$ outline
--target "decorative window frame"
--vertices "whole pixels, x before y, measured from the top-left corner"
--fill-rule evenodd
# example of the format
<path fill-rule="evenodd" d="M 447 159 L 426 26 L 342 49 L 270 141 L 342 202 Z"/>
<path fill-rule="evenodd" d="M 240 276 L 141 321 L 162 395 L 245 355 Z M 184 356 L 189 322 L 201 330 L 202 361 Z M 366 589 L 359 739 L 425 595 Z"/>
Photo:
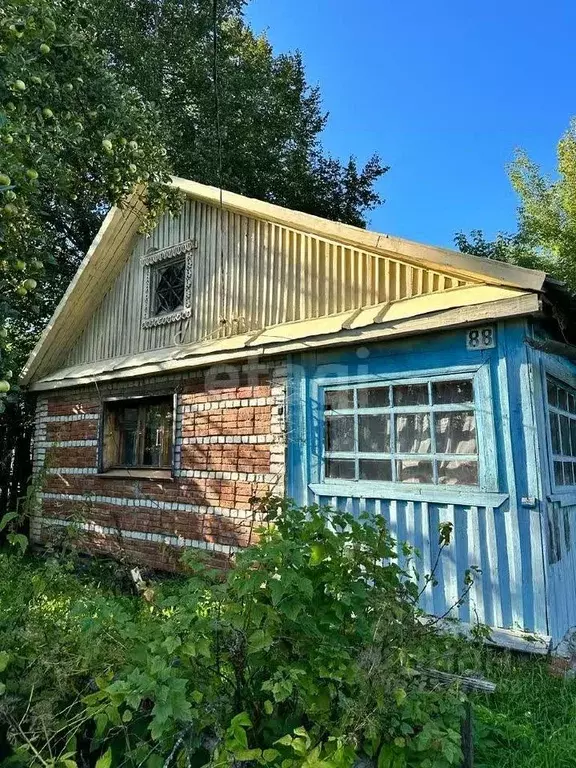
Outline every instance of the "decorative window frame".
<path fill-rule="evenodd" d="M 192 258 L 193 251 L 198 247 L 195 240 L 188 240 L 173 246 L 160 250 L 154 250 L 141 257 L 140 263 L 144 270 L 144 295 L 142 328 L 152 328 L 186 319 L 191 316 Z M 180 259 L 185 254 L 185 265 L 184 304 L 183 308 L 176 311 L 159 315 L 152 315 L 153 299 L 151 294 L 153 289 L 153 282 L 152 278 L 153 270 L 157 265 Z"/>

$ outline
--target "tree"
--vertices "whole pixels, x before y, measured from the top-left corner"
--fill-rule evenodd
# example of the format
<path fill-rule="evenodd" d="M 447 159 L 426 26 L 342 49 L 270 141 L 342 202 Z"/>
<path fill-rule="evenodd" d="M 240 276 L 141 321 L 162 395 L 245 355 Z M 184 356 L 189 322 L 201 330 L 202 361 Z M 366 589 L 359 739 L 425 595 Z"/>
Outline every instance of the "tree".
<path fill-rule="evenodd" d="M 0 394 L 9 390 L 10 368 L 19 367 L 90 243 L 108 206 L 122 203 L 138 183 L 145 186 L 151 217 L 176 204 L 175 195 L 162 185 L 168 180 L 169 164 L 158 128 L 158 114 L 135 90 L 120 83 L 97 44 L 90 3 L 78 0 L 4 0 L 0 12 Z"/>
<path fill-rule="evenodd" d="M 328 118 L 322 113 L 319 89 L 308 86 L 300 53 L 275 55 L 265 36 L 255 36 L 241 16 L 245 0 L 217 0 L 217 46 L 215 74 L 212 2 L 193 0 L 100 0 L 98 7 L 101 45 L 111 52 L 113 67 L 121 78 L 159 108 L 168 138 L 169 158 L 176 174 L 299 210 L 365 227 L 365 213 L 382 201 L 373 186 L 386 170 L 376 155 L 361 169 L 353 158 L 345 164 L 324 154 L 319 138 Z M 215 75 L 218 88 L 218 115 L 215 100 Z"/>
<path fill-rule="evenodd" d="M 456 244 L 462 251 L 529 267 L 542 269 L 565 282 L 572 293 L 576 292 L 576 120 L 572 120 L 568 129 L 559 141 L 557 151 L 557 175 L 554 179 L 546 177 L 524 151 L 518 151 L 508 170 L 511 182 L 520 199 L 518 214 L 518 231 L 516 235 L 499 234 L 494 242 L 486 241 L 481 231 L 472 231 L 470 238 L 459 232 L 455 238 Z"/>

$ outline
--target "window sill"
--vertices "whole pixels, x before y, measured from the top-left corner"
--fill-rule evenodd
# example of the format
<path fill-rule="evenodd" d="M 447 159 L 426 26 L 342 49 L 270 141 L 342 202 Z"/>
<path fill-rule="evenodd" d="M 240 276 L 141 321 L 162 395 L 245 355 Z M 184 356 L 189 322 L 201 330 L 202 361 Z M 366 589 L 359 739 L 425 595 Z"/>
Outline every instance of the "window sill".
<path fill-rule="evenodd" d="M 565 491 L 558 491 L 554 493 L 547 495 L 547 500 L 552 503 L 559 503 L 560 507 L 572 506 L 576 505 L 576 488 L 572 488 Z"/>
<path fill-rule="evenodd" d="M 326 482 L 309 484 L 309 489 L 316 495 L 338 497 L 346 496 L 356 498 L 380 498 L 393 500 L 456 504 L 471 506 L 484 506 L 494 508 L 498 508 L 509 498 L 509 494 L 504 494 L 473 489 L 462 486 L 448 489 L 431 486 L 410 487 L 406 485 L 389 484 L 373 482 Z"/>
<path fill-rule="evenodd" d="M 171 470 L 137 469 L 132 470 L 120 468 L 121 469 L 114 469 L 99 473 L 96 476 L 100 478 L 121 479 L 139 479 L 154 480 L 173 481 L 174 479 Z"/>

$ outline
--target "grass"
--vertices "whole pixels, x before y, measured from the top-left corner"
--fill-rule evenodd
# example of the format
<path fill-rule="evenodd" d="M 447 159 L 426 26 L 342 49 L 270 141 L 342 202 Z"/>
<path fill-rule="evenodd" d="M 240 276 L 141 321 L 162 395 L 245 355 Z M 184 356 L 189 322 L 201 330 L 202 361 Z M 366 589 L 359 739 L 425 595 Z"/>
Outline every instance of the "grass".
<path fill-rule="evenodd" d="M 484 675 L 498 686 L 496 693 L 489 696 L 476 697 L 474 707 L 475 747 L 475 768 L 576 768 L 576 682 L 551 675 L 549 661 L 545 659 L 515 655 L 503 652 L 486 651 L 484 655 Z"/>

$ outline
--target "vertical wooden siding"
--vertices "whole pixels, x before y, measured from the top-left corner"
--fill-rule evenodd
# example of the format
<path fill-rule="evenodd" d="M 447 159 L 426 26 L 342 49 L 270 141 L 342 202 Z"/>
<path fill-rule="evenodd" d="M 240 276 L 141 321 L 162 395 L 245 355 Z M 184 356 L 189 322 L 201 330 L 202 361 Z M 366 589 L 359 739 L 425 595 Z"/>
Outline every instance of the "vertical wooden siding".
<path fill-rule="evenodd" d="M 486 506 L 467 506 L 463 504 L 440 504 L 423 501 L 402 501 L 391 498 L 361 498 L 312 496 L 310 502 L 350 511 L 355 514 L 365 511 L 383 515 L 389 527 L 390 532 L 397 542 L 398 563 L 412 572 L 417 571 L 423 588 L 425 575 L 430 573 L 439 553 L 438 532 L 440 523 L 450 522 L 454 525 L 452 542 L 442 553 L 435 572 L 436 586 L 429 583 L 421 597 L 421 608 L 431 615 L 441 616 L 453 607 L 450 616 L 474 624 L 479 622 L 495 627 L 534 628 L 532 610 L 518 609 L 514 594 L 514 581 L 510 579 L 510 553 L 515 549 L 520 550 L 520 526 L 514 525 L 506 532 L 506 517 L 513 514 L 507 505 L 497 508 Z M 462 605 L 456 605 L 465 589 L 465 571 L 474 565 L 482 569 Z M 414 556 L 409 563 L 403 553 L 402 542 L 408 542 L 418 550 L 420 556 Z"/>
<path fill-rule="evenodd" d="M 540 485 L 533 406 L 534 397 L 524 339 L 526 331 L 522 323 L 502 322 L 497 327 L 497 348 L 481 353 L 466 350 L 463 330 L 416 339 L 371 346 L 369 357 L 317 355 L 310 353 L 293 360 L 290 367 L 288 493 L 301 503 L 325 504 L 357 514 L 366 509 L 384 516 L 396 541 L 410 543 L 421 552 L 412 565 L 422 574 L 429 573 L 438 555 L 438 525 L 448 521 L 454 525 L 452 541 L 440 557 L 436 574 L 438 586 L 429 586 L 422 597 L 423 610 L 441 616 L 455 604 L 464 589 L 464 572 L 473 565 L 482 569 L 463 604 L 454 608 L 451 615 L 467 622 L 548 634 L 541 517 L 539 508 L 523 502 L 532 497 L 539 498 Z M 353 482 L 342 488 L 342 496 L 323 495 L 319 474 L 322 427 L 316 401 L 317 381 L 344 384 L 348 375 L 380 380 L 409 372 L 413 377 L 423 370 L 447 375 L 468 365 L 489 365 L 491 388 L 490 400 L 483 398 L 476 405 L 485 409 L 494 426 L 495 439 L 485 447 L 497 464 L 497 486 L 471 503 L 465 488 L 445 487 L 451 499 L 440 502 L 427 498 L 425 486 L 418 500 L 406 500 L 414 488 L 380 484 L 378 492 L 356 491 Z M 405 565 L 402 547 L 398 547 L 400 562 Z M 489 455 L 480 455 L 480 461 L 489 461 Z"/>
<path fill-rule="evenodd" d="M 454 276 L 414 266 L 397 260 L 359 250 L 271 223 L 228 212 L 199 202 L 188 201 L 178 218 L 164 217 L 149 238 L 139 237 L 121 274 L 92 317 L 79 340 L 68 354 L 65 365 L 73 365 L 256 330 L 287 321 L 316 318 L 377 303 L 446 290 L 468 284 Z M 160 250 L 189 239 L 195 240 L 198 247 L 193 253 L 192 316 L 187 320 L 147 329 L 142 328 L 143 294 L 143 270 L 139 259 L 151 248 Z"/>

